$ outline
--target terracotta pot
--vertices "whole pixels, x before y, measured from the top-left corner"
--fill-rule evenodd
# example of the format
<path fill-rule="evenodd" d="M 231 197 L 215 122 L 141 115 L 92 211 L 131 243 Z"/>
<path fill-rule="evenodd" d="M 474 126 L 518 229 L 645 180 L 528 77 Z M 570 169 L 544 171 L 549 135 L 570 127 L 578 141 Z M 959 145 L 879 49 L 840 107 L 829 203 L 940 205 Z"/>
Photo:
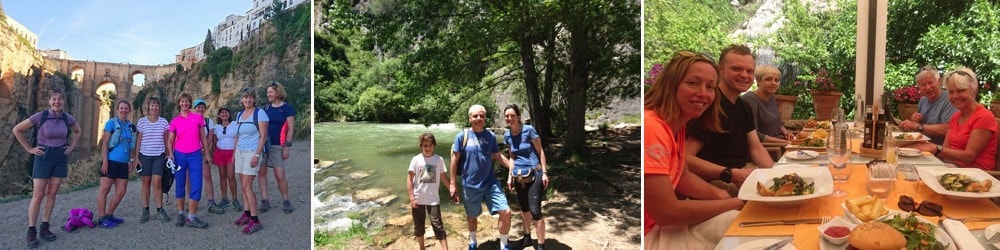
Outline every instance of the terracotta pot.
<path fill-rule="evenodd" d="M 780 120 L 785 121 L 790 120 L 794 112 L 795 105 L 798 99 L 796 96 L 782 95 L 775 95 L 776 100 L 778 108 Z"/>
<path fill-rule="evenodd" d="M 898 114 L 900 119 L 902 120 L 909 119 L 914 112 L 915 114 L 918 110 L 918 104 L 902 103 L 900 103 L 897 107 Z"/>
<path fill-rule="evenodd" d="M 838 91 L 818 91 L 812 90 L 810 92 L 813 98 L 813 102 L 814 110 L 816 114 L 816 120 L 831 120 L 834 113 L 833 114 L 834 109 L 839 108 L 839 103 L 841 96 L 842 98 L 843 93 Z"/>

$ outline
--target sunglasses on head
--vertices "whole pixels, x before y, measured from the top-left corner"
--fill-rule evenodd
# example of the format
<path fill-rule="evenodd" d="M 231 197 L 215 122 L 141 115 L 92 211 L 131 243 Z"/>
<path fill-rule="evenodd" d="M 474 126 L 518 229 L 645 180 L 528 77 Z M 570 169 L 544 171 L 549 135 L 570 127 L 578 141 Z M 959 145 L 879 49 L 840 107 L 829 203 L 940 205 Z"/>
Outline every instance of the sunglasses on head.
<path fill-rule="evenodd" d="M 942 216 L 943 212 L 943 207 L 940 205 L 926 200 L 918 204 L 913 200 L 913 198 L 905 195 L 901 195 L 899 199 L 898 206 L 901 210 L 908 212 L 915 212 L 922 215 L 927 216 L 933 216 L 938 217 Z"/>
<path fill-rule="evenodd" d="M 676 52 L 676 54 L 682 57 L 688 58 L 692 58 L 699 57 L 714 63 L 715 61 L 709 56 L 703 53 L 697 53 L 689 51 L 682 51 L 684 50 Z"/>

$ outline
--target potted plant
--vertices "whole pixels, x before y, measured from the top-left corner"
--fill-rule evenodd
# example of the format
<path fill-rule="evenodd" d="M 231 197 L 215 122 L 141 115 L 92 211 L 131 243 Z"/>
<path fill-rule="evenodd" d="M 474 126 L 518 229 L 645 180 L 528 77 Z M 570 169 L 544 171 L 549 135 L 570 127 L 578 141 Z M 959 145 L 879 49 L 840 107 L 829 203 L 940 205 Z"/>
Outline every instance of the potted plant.
<path fill-rule="evenodd" d="M 794 113 L 794 109 L 799 95 L 805 92 L 805 85 L 800 81 L 795 81 L 789 84 L 784 84 L 780 85 L 776 92 L 775 97 L 779 112 L 779 116 L 782 121 L 786 121 L 791 119 Z"/>
<path fill-rule="evenodd" d="M 893 91 L 893 95 L 894 99 L 897 104 L 897 111 L 900 119 L 909 119 L 913 113 L 916 113 L 918 108 L 918 103 L 921 97 L 918 88 L 915 86 L 905 86 L 897 89 Z"/>
<path fill-rule="evenodd" d="M 832 118 L 834 109 L 839 109 L 840 98 L 844 95 L 840 90 L 840 81 L 839 72 L 832 74 L 824 68 L 820 68 L 815 74 L 800 77 L 807 82 L 811 82 L 810 86 L 810 93 L 813 99 L 814 110 L 816 113 L 816 120 L 829 120 Z"/>

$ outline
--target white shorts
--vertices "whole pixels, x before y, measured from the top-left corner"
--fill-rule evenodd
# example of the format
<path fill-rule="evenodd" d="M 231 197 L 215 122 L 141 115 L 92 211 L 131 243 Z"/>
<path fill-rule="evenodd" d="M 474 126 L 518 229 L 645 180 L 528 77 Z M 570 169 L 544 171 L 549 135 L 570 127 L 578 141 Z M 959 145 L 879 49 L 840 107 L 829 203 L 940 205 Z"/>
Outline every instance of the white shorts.
<path fill-rule="evenodd" d="M 235 166 L 235 173 L 240 174 L 252 176 L 256 176 L 260 166 L 261 166 L 264 161 L 258 158 L 258 162 L 257 166 L 251 166 L 251 162 L 254 155 L 254 150 L 241 150 L 237 149 L 234 156 Z"/>

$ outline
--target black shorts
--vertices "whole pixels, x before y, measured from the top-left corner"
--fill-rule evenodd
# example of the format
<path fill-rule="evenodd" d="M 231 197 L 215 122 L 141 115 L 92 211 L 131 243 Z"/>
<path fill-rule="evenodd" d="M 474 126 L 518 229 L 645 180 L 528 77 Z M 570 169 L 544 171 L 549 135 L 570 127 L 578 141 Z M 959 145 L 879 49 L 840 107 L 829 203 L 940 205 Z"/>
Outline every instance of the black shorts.
<path fill-rule="evenodd" d="M 107 175 L 101 173 L 101 177 L 107 177 L 111 179 L 128 179 L 129 172 L 128 163 L 124 163 L 108 160 L 108 166 Z"/>
<path fill-rule="evenodd" d="M 529 183 L 520 183 L 516 181 L 513 184 L 516 190 L 518 203 L 522 212 L 530 212 L 532 215 L 532 219 L 536 221 L 542 219 L 541 202 L 543 199 L 542 175 L 541 171 L 535 171 L 535 177 L 533 181 Z"/>
<path fill-rule="evenodd" d="M 66 178 L 68 174 L 68 156 L 65 154 L 66 146 L 56 147 L 43 147 L 44 154 L 40 156 L 34 156 L 34 159 L 32 171 L 32 179 L 47 179 L 55 177 L 58 178 Z"/>

